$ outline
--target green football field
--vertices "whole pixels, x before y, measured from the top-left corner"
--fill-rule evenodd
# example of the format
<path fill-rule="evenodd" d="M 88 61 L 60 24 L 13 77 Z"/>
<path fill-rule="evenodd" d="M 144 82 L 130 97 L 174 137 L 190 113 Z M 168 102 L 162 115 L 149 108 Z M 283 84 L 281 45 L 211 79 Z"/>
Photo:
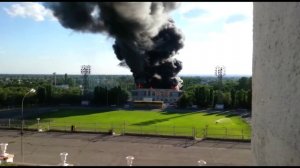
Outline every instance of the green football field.
<path fill-rule="evenodd" d="M 126 133 L 147 134 L 164 135 L 187 136 L 195 136 L 200 138 L 204 136 L 209 137 L 244 139 L 250 139 L 251 135 L 251 130 L 250 125 L 245 122 L 240 116 L 232 115 L 229 111 L 225 112 L 185 111 L 166 111 L 144 110 L 107 110 L 69 109 L 62 110 L 59 110 L 47 113 L 39 116 L 41 119 L 39 125 L 39 127 L 45 130 L 50 129 L 64 130 L 69 131 L 72 124 L 74 125 L 77 131 L 83 131 L 108 132 L 110 129 L 117 133 Z M 36 128 L 37 126 L 34 120 L 30 127 Z"/>

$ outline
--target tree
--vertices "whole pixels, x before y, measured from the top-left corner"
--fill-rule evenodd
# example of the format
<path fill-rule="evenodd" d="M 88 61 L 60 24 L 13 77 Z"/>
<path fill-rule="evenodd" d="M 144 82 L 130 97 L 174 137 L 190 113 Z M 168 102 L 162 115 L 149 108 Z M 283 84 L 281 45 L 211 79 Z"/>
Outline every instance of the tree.
<path fill-rule="evenodd" d="M 118 101 L 118 105 L 122 105 L 126 103 L 127 103 L 129 96 L 129 92 L 127 90 L 123 89 L 120 87 L 118 87 L 119 89 Z"/>
<path fill-rule="evenodd" d="M 219 90 L 215 90 L 213 95 L 214 97 L 213 107 L 214 106 L 216 105 L 214 104 L 223 104 L 223 92 Z"/>
<path fill-rule="evenodd" d="M 193 86 L 197 85 L 202 83 L 202 78 L 196 77 L 181 77 L 181 78 L 184 82 L 183 88 L 181 88 L 185 90 L 185 89 L 190 87 Z"/>
<path fill-rule="evenodd" d="M 205 85 L 199 85 L 195 87 L 192 95 L 193 96 L 194 104 L 195 104 L 202 107 L 207 107 L 209 106 L 211 102 L 209 101 L 211 100 L 210 95 L 210 87 L 209 87 Z"/>
<path fill-rule="evenodd" d="M 75 80 L 71 78 L 68 78 L 67 81 L 67 85 L 68 83 L 69 87 L 75 87 Z"/>
<path fill-rule="evenodd" d="M 38 103 L 40 104 L 44 104 L 46 100 L 46 88 L 42 87 L 38 87 L 37 90 L 36 95 L 38 99 Z"/>
<path fill-rule="evenodd" d="M 57 88 L 56 87 L 53 91 L 52 100 L 52 102 L 56 104 L 80 104 L 81 96 L 81 92 L 80 88 L 76 87 L 70 87 L 69 89 Z"/>
<path fill-rule="evenodd" d="M 252 77 L 249 78 L 245 77 L 241 77 L 238 81 L 237 89 L 239 90 L 244 89 L 242 90 L 247 90 L 251 89 Z"/>
<path fill-rule="evenodd" d="M 246 108 L 246 101 L 247 97 L 246 90 L 245 92 L 242 88 L 242 90 L 239 90 L 236 92 L 235 107 L 240 108 Z"/>
<path fill-rule="evenodd" d="M 110 89 L 108 94 L 109 94 L 110 105 L 111 104 L 118 105 L 122 105 L 127 102 L 129 96 L 128 92 L 122 89 L 120 88 L 122 87 L 116 86 L 118 87 L 114 87 Z"/>
<path fill-rule="evenodd" d="M 252 78 L 251 76 L 248 80 L 248 87 L 246 87 L 250 90 L 252 90 Z"/>
<path fill-rule="evenodd" d="M 67 84 L 68 80 L 67 72 L 66 74 L 65 72 L 64 79 L 64 84 Z"/>
<path fill-rule="evenodd" d="M 0 106 L 6 105 L 5 104 L 5 103 L 7 100 L 7 93 L 5 89 L 0 88 Z"/>
<path fill-rule="evenodd" d="M 224 82 L 224 88 L 223 86 L 224 90 L 224 91 L 228 91 L 235 90 L 238 84 L 237 85 L 237 81 L 231 80 L 226 80 L 228 81 Z"/>
<path fill-rule="evenodd" d="M 210 95 L 209 106 L 213 107 L 214 105 L 214 91 L 212 87 L 210 90 Z"/>
<path fill-rule="evenodd" d="M 183 93 L 177 102 L 177 106 L 180 108 L 184 108 L 188 107 L 191 103 L 191 95 L 190 97 L 187 93 Z"/>
<path fill-rule="evenodd" d="M 46 92 L 46 102 L 48 103 L 52 103 L 52 86 L 53 85 L 49 84 L 45 86 Z"/>
<path fill-rule="evenodd" d="M 235 89 L 232 89 L 230 93 L 231 97 L 231 107 L 235 107 L 236 103 L 236 93 Z"/>
<path fill-rule="evenodd" d="M 225 108 L 230 108 L 232 104 L 231 93 L 229 92 L 224 92 L 223 95 L 223 103 Z"/>
<path fill-rule="evenodd" d="M 129 97 L 129 94 L 127 90 L 121 88 L 120 86 L 114 87 L 109 90 L 105 87 L 97 86 L 94 89 L 94 98 L 93 100 L 94 104 L 101 105 L 106 105 L 111 104 L 118 105 L 122 105 L 126 103 Z"/>
<path fill-rule="evenodd" d="M 93 99 L 94 104 L 101 105 L 106 105 L 107 103 L 107 92 L 108 94 L 107 88 L 102 87 L 100 86 L 96 86 L 94 89 L 94 101 Z"/>
<path fill-rule="evenodd" d="M 246 107 L 251 110 L 252 108 L 252 90 L 248 90 L 247 93 L 247 104 L 246 102 L 247 106 Z"/>

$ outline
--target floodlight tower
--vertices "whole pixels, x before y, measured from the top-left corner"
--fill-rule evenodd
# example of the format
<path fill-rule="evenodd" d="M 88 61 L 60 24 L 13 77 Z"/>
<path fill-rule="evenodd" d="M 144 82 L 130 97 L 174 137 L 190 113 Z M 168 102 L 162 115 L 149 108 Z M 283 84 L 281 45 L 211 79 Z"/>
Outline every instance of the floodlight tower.
<path fill-rule="evenodd" d="M 83 76 L 83 96 L 86 97 L 87 95 L 89 84 L 88 79 L 88 75 L 90 75 L 91 71 L 91 66 L 89 65 L 82 65 L 81 68 L 81 73 Z"/>
<path fill-rule="evenodd" d="M 221 65 L 223 66 L 216 66 L 215 69 L 215 76 L 217 76 L 220 89 L 222 89 L 222 80 L 225 75 L 225 66 Z"/>

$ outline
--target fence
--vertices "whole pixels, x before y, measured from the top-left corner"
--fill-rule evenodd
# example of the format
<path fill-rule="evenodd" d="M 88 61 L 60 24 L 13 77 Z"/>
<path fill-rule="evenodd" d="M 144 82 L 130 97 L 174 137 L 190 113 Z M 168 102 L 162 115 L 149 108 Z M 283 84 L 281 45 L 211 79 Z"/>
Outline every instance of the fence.
<path fill-rule="evenodd" d="M 223 128 L 205 127 L 194 127 L 162 126 L 154 125 L 146 126 L 142 126 L 131 124 L 126 123 L 128 122 L 118 123 L 82 123 L 78 122 L 74 123 L 70 122 L 59 122 L 43 120 L 39 121 L 35 120 L 25 120 L 23 128 L 27 130 L 36 130 L 49 131 L 84 132 L 107 133 L 112 133 L 123 135 L 128 134 L 143 135 L 166 136 L 182 137 L 195 138 L 207 138 L 226 139 L 247 140 L 251 140 L 251 130 L 247 129 L 232 129 L 224 127 Z M 21 121 L 14 119 L 0 119 L 0 128 L 21 129 Z"/>

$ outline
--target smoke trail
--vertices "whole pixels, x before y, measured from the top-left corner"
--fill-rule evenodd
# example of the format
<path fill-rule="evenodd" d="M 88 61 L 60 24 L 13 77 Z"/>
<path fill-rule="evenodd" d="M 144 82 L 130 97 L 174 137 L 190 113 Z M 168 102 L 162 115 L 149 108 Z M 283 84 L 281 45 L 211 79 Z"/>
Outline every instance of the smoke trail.
<path fill-rule="evenodd" d="M 166 88 L 181 87 L 182 80 L 177 75 L 182 68 L 182 62 L 172 57 L 183 47 L 183 36 L 179 29 L 176 28 L 174 23 L 168 14 L 178 6 L 178 3 L 170 2 L 71 2 L 52 2 L 46 4 L 53 12 L 63 26 L 74 30 L 82 32 L 103 33 L 115 39 L 115 44 L 112 46 L 117 57 L 121 61 L 120 65 L 128 66 L 133 74 L 136 84 L 147 88 L 151 87 L 156 88 Z"/>

